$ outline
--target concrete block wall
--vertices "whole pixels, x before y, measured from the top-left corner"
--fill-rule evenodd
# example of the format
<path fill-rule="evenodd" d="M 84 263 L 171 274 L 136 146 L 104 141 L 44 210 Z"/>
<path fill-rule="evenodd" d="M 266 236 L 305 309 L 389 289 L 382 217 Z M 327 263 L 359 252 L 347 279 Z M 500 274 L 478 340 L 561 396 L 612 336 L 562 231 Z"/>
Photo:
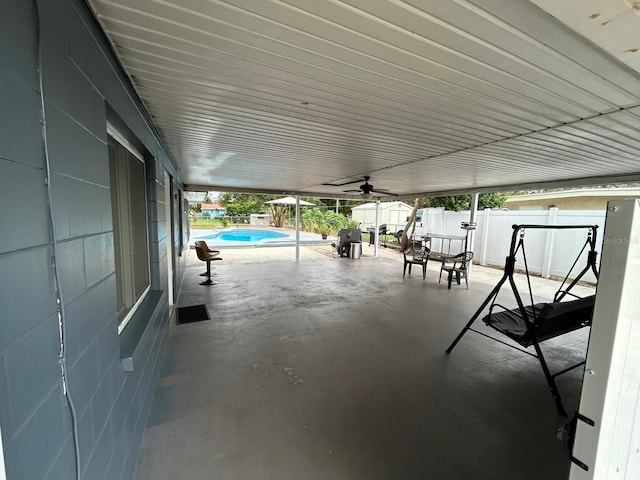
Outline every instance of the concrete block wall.
<path fill-rule="evenodd" d="M 57 300 L 53 273 L 57 274 L 66 335 L 68 388 L 76 406 L 81 479 L 130 479 L 156 382 L 168 332 L 167 262 L 164 171 L 168 171 L 180 186 L 179 175 L 150 125 L 89 11 L 81 0 L 4 0 L 0 22 L 0 190 L 0 424 L 7 480 L 75 479 L 75 458 L 70 409 L 62 388 Z M 149 311 L 147 323 L 132 354 L 134 371 L 124 372 L 121 361 L 122 353 L 117 328 L 115 267 L 106 126 L 110 118 L 126 127 L 126 134 L 147 152 L 147 182 L 153 305 Z M 41 61 L 50 177 L 48 186 L 41 121 L 40 57 Z M 49 192 L 54 229 L 49 218 Z M 185 264 L 178 258 L 181 272 Z"/>

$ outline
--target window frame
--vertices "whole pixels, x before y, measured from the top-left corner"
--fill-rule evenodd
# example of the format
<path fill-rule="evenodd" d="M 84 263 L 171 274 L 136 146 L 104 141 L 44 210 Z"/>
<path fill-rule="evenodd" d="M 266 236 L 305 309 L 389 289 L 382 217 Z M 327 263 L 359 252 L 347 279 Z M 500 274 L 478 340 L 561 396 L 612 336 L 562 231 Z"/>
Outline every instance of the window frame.
<path fill-rule="evenodd" d="M 144 222 L 146 234 L 146 259 L 147 285 L 141 292 L 121 321 L 118 317 L 118 334 L 122 333 L 150 292 L 152 283 L 151 260 L 151 251 L 149 243 L 150 235 L 149 230 L 149 219 L 147 177 L 147 166 L 142 153 L 137 149 L 116 129 L 107 122 L 107 144 L 111 143 L 109 137 L 130 153 L 133 158 L 141 163 L 143 168 L 144 208 Z M 135 267 L 132 265 L 132 277 L 128 280 L 134 283 L 133 292 L 135 297 Z M 116 250 L 115 235 L 115 227 L 114 230 L 114 255 Z M 110 188 L 113 189 L 113 179 L 110 178 L 111 183 Z M 119 268 L 118 261 L 114 267 Z M 119 284 L 116 288 L 120 289 Z M 129 200 L 129 209 L 131 204 Z M 112 159 L 109 159 L 110 164 Z"/>

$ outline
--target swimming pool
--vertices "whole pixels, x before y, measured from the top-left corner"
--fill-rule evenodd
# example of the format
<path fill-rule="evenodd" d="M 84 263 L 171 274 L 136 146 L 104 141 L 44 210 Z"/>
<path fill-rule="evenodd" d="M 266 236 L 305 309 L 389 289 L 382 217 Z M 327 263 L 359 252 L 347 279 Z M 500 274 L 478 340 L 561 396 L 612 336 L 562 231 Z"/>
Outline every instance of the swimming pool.
<path fill-rule="evenodd" d="M 295 244 L 295 232 L 264 228 L 228 228 L 228 229 L 217 231 L 198 231 L 192 232 L 191 241 L 204 240 L 211 246 L 227 247 L 234 246 L 282 246 Z M 301 232 L 300 237 L 301 243 L 326 243 L 316 235 Z"/>

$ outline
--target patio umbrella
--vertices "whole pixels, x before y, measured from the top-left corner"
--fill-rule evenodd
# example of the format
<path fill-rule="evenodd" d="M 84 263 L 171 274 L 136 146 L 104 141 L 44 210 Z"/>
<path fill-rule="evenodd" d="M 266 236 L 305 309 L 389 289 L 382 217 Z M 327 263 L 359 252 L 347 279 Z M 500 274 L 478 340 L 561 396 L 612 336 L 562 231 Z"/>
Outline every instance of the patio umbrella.
<path fill-rule="evenodd" d="M 290 197 L 286 197 L 265 202 L 265 203 L 270 204 L 274 204 L 295 205 L 296 203 L 296 198 L 289 196 Z M 300 200 L 300 205 L 309 206 L 314 205 L 314 204 L 306 201 Z"/>
<path fill-rule="evenodd" d="M 270 204 L 292 205 L 296 205 L 296 198 L 289 196 L 285 197 L 265 202 L 265 203 Z M 315 204 L 306 201 L 300 200 L 300 206 L 310 206 Z M 288 223 L 290 223 L 290 210 L 287 211 L 288 217 Z"/>

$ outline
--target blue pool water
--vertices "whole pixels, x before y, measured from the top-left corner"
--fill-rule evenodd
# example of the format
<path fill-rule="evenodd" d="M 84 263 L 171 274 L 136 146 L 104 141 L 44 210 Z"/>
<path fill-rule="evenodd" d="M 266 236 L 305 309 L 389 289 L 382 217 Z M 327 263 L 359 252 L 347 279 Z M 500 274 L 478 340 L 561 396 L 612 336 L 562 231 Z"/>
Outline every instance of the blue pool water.
<path fill-rule="evenodd" d="M 196 240 L 205 240 L 210 247 L 240 247 L 263 246 L 288 246 L 295 245 L 295 232 L 284 230 L 278 230 L 271 228 L 229 228 L 218 231 L 193 231 L 191 237 L 191 243 Z M 300 244 L 305 244 L 327 243 L 320 240 L 320 235 L 305 232 L 300 234 Z"/>
<path fill-rule="evenodd" d="M 283 239 L 290 236 L 287 234 L 271 230 L 251 229 L 241 228 L 243 229 L 238 229 L 224 230 L 202 238 L 204 240 L 214 241 L 218 240 L 236 242 L 254 243 L 268 239 Z"/>

